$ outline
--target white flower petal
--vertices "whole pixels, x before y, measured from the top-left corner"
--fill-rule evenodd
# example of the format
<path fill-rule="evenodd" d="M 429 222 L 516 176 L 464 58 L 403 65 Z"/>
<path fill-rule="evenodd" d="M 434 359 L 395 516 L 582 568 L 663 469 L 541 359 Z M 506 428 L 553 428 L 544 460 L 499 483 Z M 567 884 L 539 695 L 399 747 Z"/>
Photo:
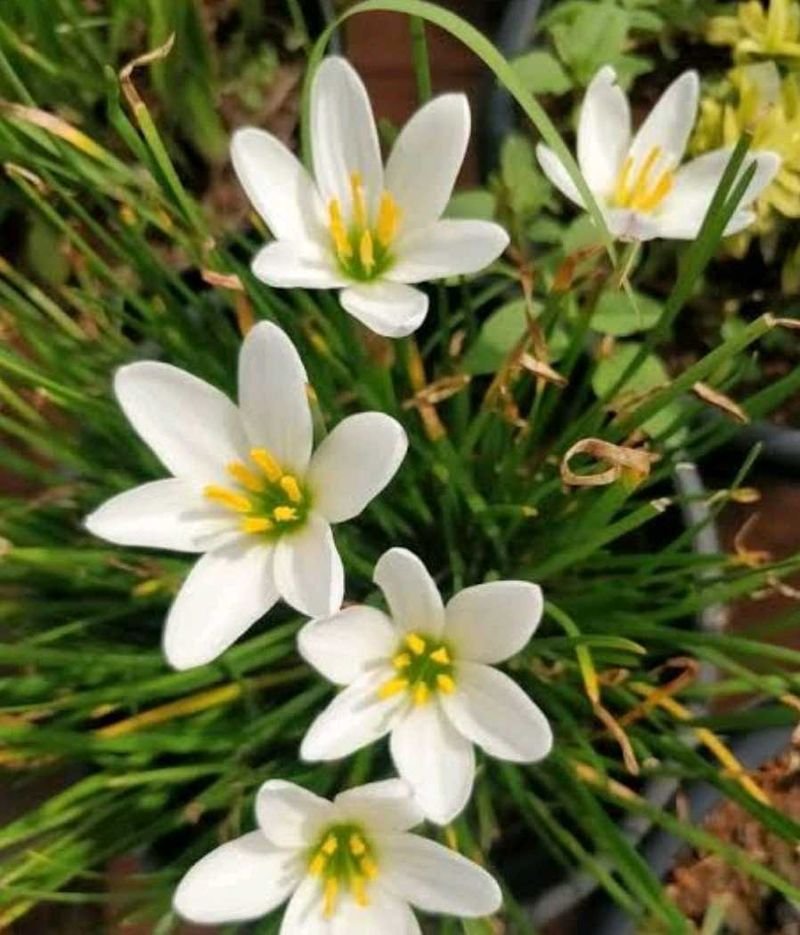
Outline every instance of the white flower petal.
<path fill-rule="evenodd" d="M 440 825 L 449 824 L 463 809 L 469 800 L 473 785 L 475 770 L 473 745 L 453 727 L 439 705 L 438 699 L 426 704 L 412 707 L 392 730 L 390 741 L 391 756 L 400 776 L 411 785 L 418 802 L 427 818 Z"/>
<path fill-rule="evenodd" d="M 401 229 L 405 231 L 424 226 L 440 218 L 448 202 L 465 155 L 470 133 L 470 110 L 466 95 L 452 93 L 437 97 L 420 108 L 405 125 L 395 142 L 386 165 L 385 184 L 401 209 Z"/>
<path fill-rule="evenodd" d="M 421 823 L 424 817 L 422 812 L 413 796 L 410 786 L 402 780 L 391 779 L 371 783 L 344 791 L 335 797 L 334 804 L 337 812 L 347 820 L 363 823 L 371 833 L 405 831 Z"/>
<path fill-rule="evenodd" d="M 183 479 L 171 478 L 147 483 L 112 497 L 86 518 L 85 525 L 92 534 L 116 544 L 152 547 L 184 552 L 200 552 L 208 550 L 220 536 L 224 536 L 231 528 L 230 516 L 225 516 L 204 497 L 200 485 Z"/>
<path fill-rule="evenodd" d="M 310 124 L 314 173 L 321 194 L 326 204 L 333 198 L 338 198 L 346 217 L 350 217 L 351 201 L 351 175 L 355 172 L 360 174 L 369 211 L 374 214 L 383 188 L 383 170 L 377 132 L 367 92 L 358 74 L 344 58 L 332 56 L 325 59 L 314 74 L 311 95 L 311 111 Z"/>
<path fill-rule="evenodd" d="M 300 753 L 302 759 L 308 761 L 328 761 L 342 758 L 369 744 L 378 740 L 392 729 L 400 709 L 406 703 L 402 695 L 386 700 L 380 699 L 378 693 L 379 687 L 393 677 L 395 672 L 388 667 L 363 676 L 339 693 L 311 725 L 302 742 Z"/>
<path fill-rule="evenodd" d="M 659 219 L 654 215 L 628 209 L 609 208 L 604 211 L 604 216 L 609 232 L 616 238 L 626 241 L 633 241 L 644 242 L 662 236 Z"/>
<path fill-rule="evenodd" d="M 553 740 L 551 728 L 545 716 L 520 687 L 502 672 L 485 665 L 472 663 L 459 663 L 456 670 L 456 691 L 450 695 L 442 695 L 441 700 L 447 715 L 461 734 L 480 746 L 489 754 L 500 759 L 516 762 L 536 762 L 550 753 Z"/>
<path fill-rule="evenodd" d="M 427 227 L 416 230 L 396 244 L 398 259 L 387 273 L 387 277 L 396 282 L 415 283 L 456 275 L 464 275 L 480 271 L 492 263 L 504 252 L 509 242 L 508 233 L 499 225 L 488 221 L 447 219 L 434 222 Z"/>
<path fill-rule="evenodd" d="M 319 878 L 307 875 L 302 881 L 294 893 L 284 914 L 279 935 L 331 935 L 331 927 L 329 921 L 324 914 L 323 889 Z"/>
<path fill-rule="evenodd" d="M 426 912 L 441 913 L 466 918 L 488 916 L 498 912 L 502 903 L 501 890 L 494 878 L 484 869 L 461 855 L 433 841 L 411 834 L 382 835 L 377 839 L 382 857 L 381 869 L 385 874 L 385 885 L 404 900 Z"/>
<path fill-rule="evenodd" d="M 273 579 L 273 547 L 252 538 L 243 538 L 205 554 L 192 568 L 170 609 L 165 626 L 163 641 L 164 653 L 170 665 L 180 670 L 206 664 L 214 660 L 233 644 L 246 630 L 272 607 L 278 596 Z"/>
<path fill-rule="evenodd" d="M 283 903 L 298 884 L 302 870 L 295 853 L 274 847 L 258 830 L 222 845 L 205 856 L 189 870 L 178 885 L 173 902 L 176 912 L 185 919 L 198 924 L 207 925 L 248 920 L 264 915 Z"/>
<path fill-rule="evenodd" d="M 670 84 L 654 106 L 636 134 L 631 145 L 629 154 L 632 160 L 634 173 L 654 148 L 660 150 L 661 157 L 673 168 L 681 162 L 697 113 L 699 93 L 699 79 L 696 71 L 686 71 Z M 654 172 L 659 171 L 657 162 Z"/>
<path fill-rule="evenodd" d="M 318 878 L 307 876 L 300 885 L 289 903 L 281 925 L 280 935 L 385 935 L 417 935 L 419 929 L 407 904 L 378 885 L 369 884 L 367 888 L 368 905 L 360 906 L 354 900 L 351 894 L 345 891 L 339 892 L 334 911 L 330 918 L 325 917 L 322 885 Z"/>
<path fill-rule="evenodd" d="M 334 267 L 330 251 L 324 246 L 308 242 L 302 243 L 286 240 L 270 242 L 258 252 L 252 263 L 253 274 L 262 281 L 272 286 L 284 288 L 339 288 L 346 285 L 347 281 Z"/>
<path fill-rule="evenodd" d="M 617 76 L 612 66 L 605 66 L 598 71 L 587 89 L 581 110 L 577 135 L 577 153 L 578 163 L 590 189 L 604 199 L 613 189 L 631 142 L 631 116 L 627 97 L 617 82 Z"/>
<path fill-rule="evenodd" d="M 406 454 L 408 443 L 405 431 L 397 420 L 380 412 L 365 412 L 343 419 L 323 441 L 313 455 L 307 477 L 311 489 L 315 508 L 332 523 L 339 523 L 358 515 L 373 498 L 377 496 L 392 479 Z"/>
<path fill-rule="evenodd" d="M 584 207 L 583 199 L 581 195 L 563 163 L 553 150 L 541 143 L 536 146 L 536 155 L 542 169 L 549 180 L 555 186 L 569 199 L 579 206 Z"/>
<path fill-rule="evenodd" d="M 249 127 L 235 131 L 231 143 L 231 157 L 236 174 L 250 201 L 276 238 L 295 240 L 319 240 L 324 234 L 324 211 L 321 199 L 310 176 L 296 156 L 279 140 L 265 131 Z"/>
<path fill-rule="evenodd" d="M 121 367 L 115 375 L 114 388 L 121 407 L 135 430 L 172 474 L 196 480 L 205 484 L 224 476 L 224 465 L 229 461 L 239 459 L 247 449 L 247 440 L 238 410 L 224 394 L 209 384 L 178 368 L 160 362 L 146 361 Z"/>
<path fill-rule="evenodd" d="M 391 655 L 397 644 L 397 634 L 388 618 L 379 610 L 366 606 L 351 606 L 340 611 L 332 616 L 314 620 L 305 625 L 298 635 L 298 650 L 305 660 L 330 681 L 339 685 L 346 685 L 353 682 L 380 662 L 385 662 Z"/>
<path fill-rule="evenodd" d="M 428 311 L 428 298 L 426 294 L 408 285 L 384 280 L 370 283 L 362 283 L 350 286 L 340 293 L 340 301 L 345 310 L 371 330 L 382 336 L 396 338 L 409 335 L 421 325 Z"/>
<path fill-rule="evenodd" d="M 401 548 L 392 548 L 383 554 L 375 566 L 373 580 L 381 589 L 389 605 L 393 622 L 404 631 L 435 635 L 441 634 L 444 626 L 444 608 L 439 590 L 421 560 L 409 550 Z"/>
<path fill-rule="evenodd" d="M 317 514 L 311 513 L 303 527 L 296 532 L 285 534 L 279 541 L 276 548 L 274 572 L 276 585 L 282 598 L 295 609 L 312 617 L 325 616 L 335 612 L 340 608 L 344 593 L 344 573 L 341 559 L 335 545 L 330 526 L 326 520 Z"/>
<path fill-rule="evenodd" d="M 312 419 L 306 391 L 307 377 L 299 354 L 286 334 L 274 324 L 263 321 L 250 330 L 240 350 L 238 376 L 239 400 L 243 420 L 252 446 L 266 448 L 285 469 L 304 474 L 310 458 L 313 440 Z"/>
<path fill-rule="evenodd" d="M 304 850 L 313 845 L 315 838 L 324 824 L 333 820 L 334 811 L 330 802 L 293 783 L 280 780 L 269 780 L 262 785 L 257 794 L 255 808 L 257 820 L 261 830 L 268 840 L 278 847 Z"/>
<path fill-rule="evenodd" d="M 492 664 L 505 660 L 525 647 L 533 635 L 541 619 L 543 607 L 542 593 L 538 585 L 523 581 L 495 581 L 467 588 L 456 594 L 448 603 L 445 610 L 446 620 L 444 636 L 454 644 L 459 659 Z"/>
<path fill-rule="evenodd" d="M 662 205 L 656 218 L 659 229 L 659 236 L 677 239 L 692 239 L 696 237 L 718 186 L 732 155 L 731 148 L 722 148 L 705 154 L 689 162 L 676 173 L 674 186 Z M 726 234 L 730 234 L 742 229 L 753 218 L 744 211 L 773 180 L 780 166 L 780 158 L 774 153 L 763 151 L 746 156 L 737 179 L 741 177 L 755 161 L 756 170 L 742 197 L 736 213 L 729 223 Z"/>

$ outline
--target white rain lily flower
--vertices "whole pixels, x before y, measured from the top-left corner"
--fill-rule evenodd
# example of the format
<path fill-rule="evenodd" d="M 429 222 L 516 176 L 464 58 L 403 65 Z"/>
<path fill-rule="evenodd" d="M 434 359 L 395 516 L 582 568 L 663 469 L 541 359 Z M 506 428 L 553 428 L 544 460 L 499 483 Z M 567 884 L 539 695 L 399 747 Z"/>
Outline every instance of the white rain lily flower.
<path fill-rule="evenodd" d="M 405 782 L 395 779 L 370 784 L 344 791 L 331 802 L 287 781 L 270 780 L 260 788 L 256 801 L 257 830 L 219 846 L 193 866 L 180 882 L 174 897 L 174 908 L 184 919 L 204 925 L 250 920 L 265 915 L 289 900 L 279 935 L 421 935 L 421 929 L 410 907 L 465 918 L 483 917 L 497 912 L 502 902 L 500 888 L 492 876 L 476 864 L 444 846 L 408 832 L 423 819 Z"/>
<path fill-rule="evenodd" d="M 314 179 L 284 144 L 268 133 L 251 127 L 237 131 L 232 140 L 232 163 L 248 197 L 276 239 L 258 252 L 252 267 L 255 275 L 270 286 L 340 289 L 343 308 L 373 331 L 392 338 L 407 335 L 418 328 L 427 313 L 428 297 L 411 284 L 481 270 L 500 256 L 510 240 L 501 226 L 486 221 L 441 219 L 465 155 L 470 129 L 470 111 L 465 95 L 452 93 L 435 98 L 420 109 L 401 130 L 384 169 L 375 122 L 366 90 L 356 71 L 341 57 L 327 57 L 317 70 L 312 83 L 310 129 Z"/>
<path fill-rule="evenodd" d="M 375 411 L 346 417 L 312 453 L 312 418 L 306 391 L 307 377 L 299 355 L 284 331 L 265 321 L 251 329 L 239 352 L 239 407 L 216 388 L 175 367 L 159 362 L 139 362 L 120 368 L 113 382 L 117 398 L 132 427 L 173 475 L 114 496 L 88 517 L 85 525 L 94 534 L 113 543 L 204 554 L 192 568 L 170 610 L 164 633 L 164 651 L 170 664 L 179 670 L 205 664 L 219 656 L 280 598 L 308 616 L 332 613 L 342 605 L 343 567 L 329 527 L 358 515 L 394 476 L 408 448 L 405 432 L 395 419 Z"/>
<path fill-rule="evenodd" d="M 643 241 L 655 238 L 695 239 L 732 154 L 729 148 L 716 149 L 680 166 L 698 109 L 699 79 L 695 71 L 684 72 L 664 92 L 636 134 L 632 137 L 630 105 L 613 68 L 605 65 L 595 76 L 586 91 L 577 132 L 577 162 L 586 182 L 597 201 L 611 234 L 623 240 Z M 763 151 L 747 156 L 740 171 L 744 172 L 755 162 L 756 171 L 725 231 L 726 235 L 737 233 L 756 220 L 750 205 L 773 179 L 781 163 L 778 154 Z M 569 199 L 585 209 L 583 199 L 558 156 L 542 143 L 536 148 L 539 161 L 548 178 Z"/>
<path fill-rule="evenodd" d="M 470 587 L 456 594 L 445 607 L 435 583 L 420 560 L 408 550 L 395 548 L 382 555 L 373 574 L 390 607 L 392 619 L 373 607 L 352 606 L 326 618 L 312 621 L 299 633 L 298 646 L 303 657 L 333 683 L 345 687 L 311 725 L 302 743 L 301 756 L 309 762 L 342 758 L 389 733 L 391 754 L 398 774 L 410 784 L 427 818 L 445 825 L 464 808 L 472 792 L 475 770 L 474 743 L 492 756 L 515 762 L 534 762 L 546 756 L 552 745 L 552 732 L 544 715 L 516 683 L 492 666 L 522 650 L 540 623 L 543 599 L 538 585 L 521 581 L 498 581 Z"/>

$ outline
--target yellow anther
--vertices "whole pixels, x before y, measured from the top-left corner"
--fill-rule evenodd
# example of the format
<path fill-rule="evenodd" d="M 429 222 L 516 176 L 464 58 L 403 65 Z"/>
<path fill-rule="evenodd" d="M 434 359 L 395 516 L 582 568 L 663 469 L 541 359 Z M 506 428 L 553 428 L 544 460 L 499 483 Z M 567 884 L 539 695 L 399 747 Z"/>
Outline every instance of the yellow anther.
<path fill-rule="evenodd" d="M 302 494 L 298 482 L 294 476 L 287 474 L 282 477 L 280 481 L 280 486 L 292 502 L 297 503 L 301 502 L 302 498 Z"/>
<path fill-rule="evenodd" d="M 323 872 L 325 868 L 327 860 L 324 854 L 318 853 L 310 860 L 309 869 L 309 873 L 314 876 L 320 876 Z"/>
<path fill-rule="evenodd" d="M 352 834 L 349 840 L 349 847 L 350 851 L 354 856 L 359 857 L 365 854 L 367 849 L 364 841 L 359 834 Z"/>
<path fill-rule="evenodd" d="M 241 521 L 240 527 L 244 533 L 257 533 L 266 532 L 274 529 L 274 524 L 268 517 L 247 517 Z"/>
<path fill-rule="evenodd" d="M 375 265 L 374 250 L 372 236 L 369 230 L 364 230 L 361 236 L 359 247 L 359 255 L 362 265 L 367 273 L 371 272 Z"/>
<path fill-rule="evenodd" d="M 455 681 L 451 676 L 441 673 L 436 677 L 437 686 L 442 693 L 451 694 L 455 691 L 456 687 Z"/>
<path fill-rule="evenodd" d="M 335 910 L 336 900 L 338 892 L 338 883 L 335 878 L 330 877 L 325 881 L 324 892 L 324 902 L 323 913 L 326 918 L 330 918 L 333 914 Z"/>
<path fill-rule="evenodd" d="M 272 515 L 277 522 L 290 522 L 297 519 L 297 513 L 296 508 L 282 505 L 274 508 Z"/>
<path fill-rule="evenodd" d="M 617 181 L 614 193 L 614 201 L 618 206 L 623 207 L 627 204 L 629 195 L 628 190 L 628 182 L 633 162 L 632 157 L 628 156 L 625 160 L 619 175 Z"/>
<path fill-rule="evenodd" d="M 364 876 L 371 880 L 376 878 L 378 874 L 378 869 L 376 864 L 372 858 L 365 856 L 360 861 L 360 866 Z"/>
<path fill-rule="evenodd" d="M 653 146 L 650 150 L 640 168 L 633 185 L 633 191 L 634 195 L 643 193 L 648 181 L 650 173 L 661 154 L 661 148 L 657 146 Z"/>
<path fill-rule="evenodd" d="M 403 652 L 396 655 L 393 659 L 393 666 L 398 670 L 406 668 L 411 665 L 411 656 L 407 653 Z"/>
<path fill-rule="evenodd" d="M 367 224 L 367 216 L 362 179 L 360 173 L 356 171 L 351 173 L 350 179 L 351 185 L 351 190 L 353 217 L 354 222 L 358 228 L 366 228 Z"/>
<path fill-rule="evenodd" d="M 261 492 L 264 488 L 264 480 L 240 462 L 232 462 L 227 465 L 227 471 L 236 481 L 249 490 L 253 492 Z"/>
<path fill-rule="evenodd" d="M 357 876 L 352 878 L 350 886 L 355 903 L 363 908 L 369 905 L 369 901 L 366 892 L 365 879 Z"/>
<path fill-rule="evenodd" d="M 385 248 L 390 245 L 395 236 L 399 222 L 400 211 L 390 192 L 384 191 L 381 196 L 378 212 L 376 230 L 376 235 L 380 244 Z"/>
<path fill-rule="evenodd" d="M 248 497 L 217 485 L 210 485 L 205 487 L 203 492 L 205 497 L 222 505 L 236 512 L 247 513 L 252 510 L 252 504 Z"/>
<path fill-rule="evenodd" d="M 263 448 L 255 448 L 250 451 L 250 456 L 253 461 L 264 473 L 270 482 L 274 483 L 278 482 L 282 475 L 282 471 L 279 464 L 269 451 Z"/>
<path fill-rule="evenodd" d="M 334 198 L 329 201 L 329 228 L 338 257 L 343 260 L 350 258 L 352 255 L 352 247 L 349 240 L 338 200 Z"/>
<path fill-rule="evenodd" d="M 446 648 L 443 646 L 430 654 L 430 659 L 435 662 L 442 665 L 447 665 L 452 661 Z"/>
<path fill-rule="evenodd" d="M 410 633 L 406 638 L 406 643 L 415 655 L 419 655 L 423 654 L 426 648 L 426 641 L 416 633 Z"/>
<path fill-rule="evenodd" d="M 415 687 L 413 695 L 414 703 L 419 706 L 423 705 L 428 701 L 430 694 L 430 690 L 428 686 L 425 682 L 419 682 Z"/>
<path fill-rule="evenodd" d="M 325 840 L 321 847 L 321 851 L 328 856 L 334 855 L 338 847 L 338 841 L 335 835 L 331 834 Z"/>
<path fill-rule="evenodd" d="M 669 171 L 665 171 L 659 178 L 655 185 L 650 191 L 635 199 L 634 200 L 634 206 L 639 210 L 647 212 L 656 208 L 670 192 L 674 184 L 674 174 Z"/>
<path fill-rule="evenodd" d="M 407 679 L 401 678 L 395 678 L 384 683 L 378 690 L 378 697 L 383 700 L 392 697 L 408 688 L 409 683 Z"/>

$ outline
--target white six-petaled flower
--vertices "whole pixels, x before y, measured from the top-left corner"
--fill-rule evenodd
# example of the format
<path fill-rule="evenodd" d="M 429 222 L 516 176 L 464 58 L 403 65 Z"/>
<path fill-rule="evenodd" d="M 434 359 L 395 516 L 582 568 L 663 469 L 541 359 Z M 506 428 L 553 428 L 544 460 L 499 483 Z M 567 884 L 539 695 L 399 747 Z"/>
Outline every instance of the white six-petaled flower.
<path fill-rule="evenodd" d="M 695 71 L 684 72 L 666 89 L 636 134 L 632 136 L 630 107 L 612 66 L 605 66 L 597 73 L 587 89 L 580 115 L 577 136 L 577 161 L 583 177 L 599 205 L 611 234 L 623 240 L 643 241 L 655 238 L 695 239 L 733 151 L 728 148 L 717 149 L 681 165 L 698 109 L 699 81 Z M 756 219 L 750 205 L 777 174 L 781 159 L 775 153 L 763 151 L 747 156 L 740 171 L 744 172 L 755 162 L 756 170 L 725 230 L 726 236 L 741 231 Z M 552 183 L 577 205 L 585 207 L 580 193 L 557 155 L 542 143 L 536 148 L 539 162 Z"/>
<path fill-rule="evenodd" d="M 406 453 L 408 439 L 399 423 L 385 414 L 370 412 L 347 417 L 312 452 L 313 434 L 304 367 L 291 341 L 279 327 L 263 321 L 251 330 L 239 351 L 239 407 L 216 388 L 175 367 L 159 362 L 139 362 L 120 368 L 113 383 L 119 403 L 133 427 L 173 476 L 115 495 L 85 520 L 93 534 L 117 544 L 204 553 L 186 578 L 170 610 L 164 633 L 164 651 L 169 662 L 179 670 L 207 663 L 222 653 L 280 598 L 308 616 L 328 614 L 342 606 L 344 570 L 329 526 L 355 517 L 391 480 Z"/>
<path fill-rule="evenodd" d="M 420 560 L 408 550 L 395 548 L 382 555 L 373 574 L 390 607 L 392 619 L 373 607 L 355 606 L 307 624 L 299 634 L 298 646 L 305 659 L 331 681 L 345 687 L 311 725 L 301 745 L 301 757 L 310 761 L 338 759 L 390 733 L 390 750 L 398 774 L 410 784 L 427 818 L 443 825 L 464 809 L 473 788 L 475 769 L 474 742 L 494 757 L 517 762 L 535 762 L 548 754 L 553 735 L 544 715 L 515 682 L 492 666 L 520 651 L 530 641 L 543 613 L 540 587 L 525 581 L 497 581 L 470 587 L 456 594 L 445 607 L 435 583 Z"/>
<path fill-rule="evenodd" d="M 501 892 L 495 880 L 481 867 L 445 847 L 408 831 L 423 819 L 407 785 L 396 778 L 343 791 L 331 802 L 287 781 L 267 781 L 261 788 L 256 799 L 257 830 L 217 847 L 191 868 L 179 884 L 173 901 L 178 914 L 201 925 L 243 921 L 263 916 L 289 899 L 279 935 L 422 935 L 411 907 L 465 918 L 491 915 L 501 907 Z"/>
<path fill-rule="evenodd" d="M 465 153 L 470 131 L 470 110 L 464 94 L 445 94 L 427 103 L 412 117 L 398 136 L 384 170 L 375 122 L 366 89 L 355 71 L 343 58 L 329 57 L 318 68 L 312 84 L 310 129 L 314 179 L 282 141 L 256 128 L 239 129 L 232 140 L 232 162 L 248 197 L 276 239 L 260 250 L 253 263 L 253 274 L 273 287 L 340 288 L 343 307 L 373 331 L 391 338 L 410 334 L 419 326 L 427 313 L 428 297 L 411 284 L 478 271 L 494 261 L 506 248 L 509 238 L 501 226 L 487 221 L 442 219 Z"/>

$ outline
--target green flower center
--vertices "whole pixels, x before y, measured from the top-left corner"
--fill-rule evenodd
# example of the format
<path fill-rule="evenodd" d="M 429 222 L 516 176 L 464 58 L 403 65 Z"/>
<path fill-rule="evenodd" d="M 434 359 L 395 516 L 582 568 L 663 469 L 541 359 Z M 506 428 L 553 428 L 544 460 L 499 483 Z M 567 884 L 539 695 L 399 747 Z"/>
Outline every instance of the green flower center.
<path fill-rule="evenodd" d="M 369 902 L 367 891 L 368 884 L 378 876 L 378 869 L 374 848 L 360 826 L 348 822 L 327 827 L 321 834 L 308 856 L 308 871 L 313 876 L 320 877 L 323 889 L 324 905 L 323 912 L 327 919 L 334 914 L 340 892 L 350 892 L 357 905 L 367 906 Z"/>
<path fill-rule="evenodd" d="M 423 705 L 437 692 L 452 694 L 456 688 L 452 653 L 447 644 L 437 637 L 413 632 L 408 634 L 400 645 L 392 661 L 397 674 L 378 688 L 378 694 L 381 699 L 387 699 L 402 692 L 408 692 L 416 705 Z"/>

